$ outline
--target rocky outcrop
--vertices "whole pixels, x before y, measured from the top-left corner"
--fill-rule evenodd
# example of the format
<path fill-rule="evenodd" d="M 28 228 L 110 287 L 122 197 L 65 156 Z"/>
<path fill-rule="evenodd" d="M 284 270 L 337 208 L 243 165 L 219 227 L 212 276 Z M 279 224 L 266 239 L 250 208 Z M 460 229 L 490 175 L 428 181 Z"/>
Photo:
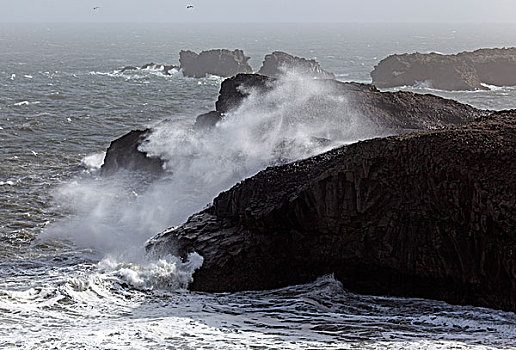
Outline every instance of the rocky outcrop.
<path fill-rule="evenodd" d="M 164 75 L 171 75 L 170 71 L 175 70 L 179 70 L 179 67 L 174 65 L 167 65 L 151 63 L 147 63 L 140 67 L 130 66 L 123 67 L 120 71 L 120 73 L 127 71 L 144 70 L 149 69 L 161 71 Z"/>
<path fill-rule="evenodd" d="M 466 125 L 444 129 L 369 140 L 336 149 L 324 154 L 282 166 L 267 169 L 220 194 L 209 208 L 193 216 L 182 226 L 162 232 L 148 243 L 148 250 L 157 254 L 171 253 L 182 255 L 194 251 L 204 256 L 204 264 L 195 274 L 191 289 L 205 291 L 229 291 L 273 288 L 310 281 L 324 274 L 333 273 L 347 288 L 363 293 L 433 298 L 460 304 L 470 304 L 516 311 L 516 162 L 516 110 L 497 113 Z"/>
<path fill-rule="evenodd" d="M 308 60 L 304 58 L 293 56 L 287 53 L 279 51 L 276 51 L 271 54 L 266 55 L 263 63 L 258 73 L 259 74 L 271 77 L 277 77 L 287 72 L 293 72 L 314 78 L 327 79 L 335 79 L 334 74 L 326 71 L 314 60 Z"/>
<path fill-rule="evenodd" d="M 451 90 L 475 90 L 488 89 L 484 84 L 503 86 L 516 85 L 516 48 L 502 49 L 482 49 L 471 52 L 464 52 L 454 55 L 445 55 L 434 53 L 425 54 L 417 53 L 410 54 L 392 55 L 382 60 L 371 73 L 373 84 L 381 88 L 387 88 L 399 86 L 410 86 L 418 84 L 424 84 L 436 89 Z"/>
<path fill-rule="evenodd" d="M 373 127 L 377 127 L 381 134 L 396 134 L 410 131 L 440 128 L 451 125 L 462 124 L 489 113 L 458 102 L 431 95 L 424 95 L 407 92 L 381 92 L 371 85 L 356 83 L 345 83 L 334 80 L 310 80 L 310 84 L 318 84 L 324 88 L 325 94 L 332 94 L 337 98 L 345 97 L 349 103 L 350 109 L 341 113 L 356 113 Z M 253 90 L 262 93 L 272 93 L 279 80 L 256 74 L 239 74 L 234 77 L 226 79 L 222 84 L 216 105 L 216 110 L 198 116 L 194 125 L 195 129 L 204 129 L 212 127 L 218 122 L 223 119 L 224 115 L 238 108 L 245 99 Z M 149 158 L 139 151 L 139 145 L 144 139 L 143 135 L 147 136 L 152 131 L 146 130 L 138 134 L 132 132 L 113 142 L 106 156 L 102 174 L 110 174 L 120 168 L 131 170 L 144 169 L 149 170 L 153 173 L 159 173 L 162 169 L 163 161 L 155 158 Z"/>
<path fill-rule="evenodd" d="M 163 172 L 163 162 L 160 158 L 150 157 L 144 152 L 138 149 L 151 132 L 150 128 L 145 130 L 135 130 L 128 133 L 112 142 L 107 150 L 103 165 L 101 167 L 101 175 L 106 176 L 112 175 L 122 169 L 133 171 L 145 171 L 160 176 Z"/>
<path fill-rule="evenodd" d="M 333 80 L 312 80 L 310 86 L 324 88 L 324 93 L 346 98 L 352 110 L 343 113 L 356 113 L 382 130 L 387 130 L 392 133 L 398 133 L 410 130 L 420 130 L 438 128 L 446 126 L 464 123 L 489 113 L 455 101 L 428 94 L 424 95 L 401 91 L 397 92 L 381 92 L 372 85 L 357 83 L 346 83 Z M 255 74 L 251 75 L 240 74 L 234 77 L 227 79 L 222 83 L 219 96 L 216 105 L 216 110 L 221 113 L 227 113 L 238 107 L 251 91 L 256 90 L 262 93 L 273 91 L 279 81 L 275 79 Z"/>
<path fill-rule="evenodd" d="M 186 51 L 182 50 L 179 55 L 180 67 L 182 70 L 184 76 L 189 77 L 201 78 L 209 74 L 225 77 L 233 76 L 239 73 L 252 73 L 252 69 L 248 63 L 249 57 L 245 56 L 242 50 L 238 50 L 231 51 L 224 49 L 217 49 L 215 50 L 203 51 L 199 54 L 191 51 Z"/>

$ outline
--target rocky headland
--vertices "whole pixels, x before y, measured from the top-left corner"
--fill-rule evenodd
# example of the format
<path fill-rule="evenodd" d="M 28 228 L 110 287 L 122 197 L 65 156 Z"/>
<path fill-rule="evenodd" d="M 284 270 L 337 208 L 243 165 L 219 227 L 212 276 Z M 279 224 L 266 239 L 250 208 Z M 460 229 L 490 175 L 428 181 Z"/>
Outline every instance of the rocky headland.
<path fill-rule="evenodd" d="M 273 288 L 310 281 L 330 272 L 349 289 L 362 293 L 433 298 L 459 304 L 469 304 L 516 311 L 516 177 L 516 111 L 495 112 L 482 110 L 440 97 L 403 92 L 381 92 L 372 85 L 324 80 L 310 81 L 328 87 L 325 92 L 345 97 L 359 116 L 397 136 L 381 137 L 341 147 L 320 155 L 292 163 L 269 168 L 221 193 L 206 210 L 192 216 L 182 226 L 162 232 L 147 243 L 148 252 L 158 255 L 173 254 L 184 256 L 194 251 L 204 256 L 204 264 L 194 275 L 191 289 L 205 291 L 229 291 Z M 281 80 L 253 74 L 240 74 L 222 83 L 215 110 L 197 117 L 197 129 L 209 128 L 238 108 L 250 93 L 272 93 Z M 130 133 L 112 143 L 107 153 L 103 171 L 107 174 L 121 167 L 129 169 L 144 168 L 155 174 L 163 171 L 163 160 L 147 157 L 139 148 L 152 130 Z"/>
<path fill-rule="evenodd" d="M 278 51 L 273 52 L 273 53 L 266 55 L 261 68 L 258 72 L 259 74 L 271 77 L 278 77 L 286 72 L 294 72 L 305 76 L 322 79 L 335 79 L 335 75 L 322 69 L 319 63 L 312 59 L 311 60 L 291 55 L 287 53 Z"/>
<path fill-rule="evenodd" d="M 332 273 L 347 288 L 361 293 L 431 298 L 458 304 L 467 304 L 516 311 L 516 162 L 516 111 L 494 112 L 468 124 L 441 129 L 373 139 L 345 146 L 308 159 L 267 169 L 220 194 L 209 208 L 189 218 L 186 223 L 178 228 L 166 230 L 148 242 L 148 251 L 158 255 L 171 253 L 183 256 L 195 250 L 204 257 L 204 265 L 195 273 L 191 289 L 203 291 L 230 291 L 274 288 L 311 281 L 324 274 Z"/>
<path fill-rule="evenodd" d="M 392 55 L 380 61 L 371 73 L 373 84 L 380 88 L 388 88 L 400 86 L 411 86 L 423 83 L 433 88 L 445 90 L 485 90 L 489 88 L 484 85 L 507 86 L 516 86 L 516 48 L 503 48 L 501 49 L 481 49 L 471 52 L 464 52 L 453 55 L 446 55 L 435 53 L 423 54 L 419 53 Z"/>

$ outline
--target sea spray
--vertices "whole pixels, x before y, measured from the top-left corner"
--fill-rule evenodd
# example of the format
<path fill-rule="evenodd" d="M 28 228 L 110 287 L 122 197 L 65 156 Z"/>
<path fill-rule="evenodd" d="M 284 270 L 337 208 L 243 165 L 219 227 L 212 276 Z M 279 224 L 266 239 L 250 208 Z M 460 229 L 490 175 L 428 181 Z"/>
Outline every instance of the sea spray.
<path fill-rule="evenodd" d="M 148 139 L 141 145 L 141 150 L 165 160 L 166 175 L 158 179 L 152 178 L 145 173 L 122 171 L 111 177 L 99 177 L 92 171 L 59 188 L 54 196 L 62 211 L 68 212 L 67 217 L 49 226 L 41 237 L 65 238 L 78 246 L 91 248 L 101 255 L 115 257 L 110 264 L 114 266 L 123 262 L 139 262 L 145 254 L 143 243 L 153 235 L 169 227 L 181 224 L 191 215 L 209 204 L 217 194 L 268 166 L 281 164 L 315 155 L 337 146 L 377 135 L 378 131 L 351 108 L 346 96 L 336 90 L 332 84 L 323 84 L 291 73 L 276 81 L 271 90 L 264 93 L 252 90 L 248 91 L 249 96 L 240 107 L 226 115 L 223 120 L 212 129 L 199 130 L 179 120 L 168 120 L 157 125 Z M 143 287 L 150 283 L 142 276 L 141 271 L 170 271 L 158 261 L 148 263 L 143 269 L 132 269 L 118 268 L 119 273 L 131 280 L 133 285 Z M 93 163 L 99 164 L 98 154 L 83 158 L 83 164 L 91 170 Z M 190 276 L 201 263 L 191 263 Z"/>

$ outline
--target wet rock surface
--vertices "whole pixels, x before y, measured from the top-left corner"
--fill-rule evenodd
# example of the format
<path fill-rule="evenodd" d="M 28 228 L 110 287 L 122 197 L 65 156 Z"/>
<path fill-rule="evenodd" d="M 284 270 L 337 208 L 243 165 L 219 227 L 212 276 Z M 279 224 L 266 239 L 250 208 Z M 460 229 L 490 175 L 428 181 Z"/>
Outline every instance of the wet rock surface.
<path fill-rule="evenodd" d="M 484 84 L 500 86 L 516 86 L 516 48 L 504 48 L 502 49 L 480 49 L 473 52 L 464 52 L 454 55 L 444 55 L 436 53 L 423 54 L 419 53 L 392 55 L 380 61 L 371 73 L 373 83 L 380 88 L 387 88 L 401 86 L 411 86 L 419 84 L 424 84 L 434 88 L 446 90 L 476 90 L 489 89 Z"/>
<path fill-rule="evenodd" d="M 334 74 L 326 71 L 321 67 L 319 63 L 312 59 L 311 60 L 291 55 L 287 53 L 279 51 L 272 52 L 274 53 L 266 55 L 261 68 L 258 72 L 259 74 L 271 77 L 277 77 L 287 72 L 294 72 L 309 77 L 324 79 L 335 79 Z"/>
<path fill-rule="evenodd" d="M 204 264 L 195 274 L 191 289 L 205 291 L 228 291 L 273 288 L 310 281 L 321 275 L 332 273 L 348 288 L 362 293 L 432 298 L 460 304 L 469 304 L 516 311 L 516 162 L 516 111 L 496 112 L 465 125 L 436 130 L 369 140 L 342 147 L 314 157 L 282 166 L 269 168 L 221 193 L 209 208 L 193 216 L 181 227 L 164 231 L 149 242 L 148 249 L 156 254 L 172 253 L 182 255 L 194 251 L 204 256 Z"/>
<path fill-rule="evenodd" d="M 252 73 L 252 69 L 248 63 L 249 57 L 245 56 L 244 51 L 236 49 L 232 51 L 225 49 L 217 49 L 213 50 L 203 51 L 198 54 L 194 52 L 186 50 L 182 50 L 179 55 L 180 67 L 184 76 L 189 77 L 201 78 L 206 76 L 208 74 L 224 77 L 228 77 L 233 76 L 239 73 Z"/>

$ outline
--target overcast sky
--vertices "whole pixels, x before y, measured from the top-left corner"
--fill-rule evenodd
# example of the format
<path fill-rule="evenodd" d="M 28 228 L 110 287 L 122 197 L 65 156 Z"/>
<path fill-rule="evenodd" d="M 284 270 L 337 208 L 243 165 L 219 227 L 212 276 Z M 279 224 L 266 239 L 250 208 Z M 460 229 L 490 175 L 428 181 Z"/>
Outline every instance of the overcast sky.
<path fill-rule="evenodd" d="M 516 0 L 339 0 L 156 0 L 0 0 L 0 22 L 177 22 L 354 22 L 499 22 L 516 23 Z M 194 9 L 187 9 L 186 5 L 193 5 Z M 101 7 L 97 10 L 92 9 L 97 6 Z"/>

